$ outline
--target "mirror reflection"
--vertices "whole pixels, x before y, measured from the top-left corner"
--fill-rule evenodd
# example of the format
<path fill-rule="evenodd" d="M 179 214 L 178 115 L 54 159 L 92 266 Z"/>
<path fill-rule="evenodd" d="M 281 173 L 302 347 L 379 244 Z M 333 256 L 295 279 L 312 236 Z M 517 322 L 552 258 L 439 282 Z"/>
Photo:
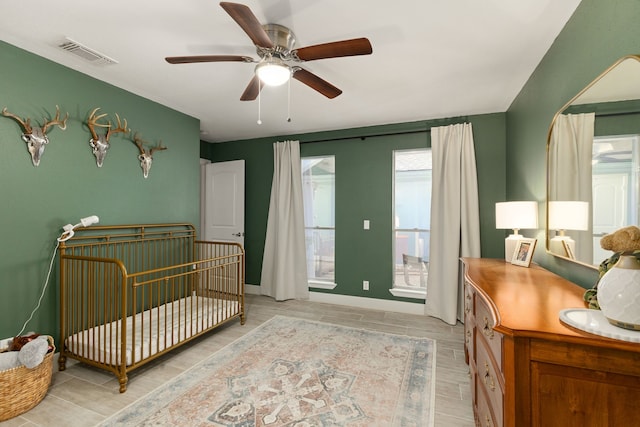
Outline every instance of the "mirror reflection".
<path fill-rule="evenodd" d="M 640 219 L 640 55 L 629 55 L 619 60 L 586 87 L 557 112 L 550 127 L 547 148 L 547 220 L 546 238 L 547 250 L 554 255 L 594 267 L 613 254 L 600 248 L 600 237 L 627 225 L 639 225 Z"/>

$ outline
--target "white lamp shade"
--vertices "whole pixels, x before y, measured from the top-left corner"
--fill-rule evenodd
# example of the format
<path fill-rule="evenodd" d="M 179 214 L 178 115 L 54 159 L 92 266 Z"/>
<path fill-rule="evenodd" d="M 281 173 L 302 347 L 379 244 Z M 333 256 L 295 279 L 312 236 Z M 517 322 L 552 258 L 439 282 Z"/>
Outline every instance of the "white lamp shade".
<path fill-rule="evenodd" d="M 534 201 L 514 201 L 512 202 L 502 202 L 496 203 L 496 229 L 534 229 L 538 228 L 538 203 Z"/>
<path fill-rule="evenodd" d="M 554 230 L 589 230 L 589 203 L 581 201 L 549 201 L 549 229 Z"/>

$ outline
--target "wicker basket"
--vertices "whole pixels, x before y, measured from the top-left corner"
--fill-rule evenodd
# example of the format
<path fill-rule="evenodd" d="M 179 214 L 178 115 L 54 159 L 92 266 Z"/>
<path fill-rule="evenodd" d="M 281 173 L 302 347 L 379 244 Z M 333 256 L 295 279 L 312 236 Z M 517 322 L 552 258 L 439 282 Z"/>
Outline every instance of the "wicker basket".
<path fill-rule="evenodd" d="M 46 394 L 51 381 L 53 358 L 55 352 L 55 348 L 53 338 L 49 336 L 48 340 L 52 350 L 47 353 L 42 363 L 33 369 L 29 369 L 23 366 L 1 371 L 0 372 L 0 421 L 4 421 L 20 415 L 35 407 L 42 400 Z"/>

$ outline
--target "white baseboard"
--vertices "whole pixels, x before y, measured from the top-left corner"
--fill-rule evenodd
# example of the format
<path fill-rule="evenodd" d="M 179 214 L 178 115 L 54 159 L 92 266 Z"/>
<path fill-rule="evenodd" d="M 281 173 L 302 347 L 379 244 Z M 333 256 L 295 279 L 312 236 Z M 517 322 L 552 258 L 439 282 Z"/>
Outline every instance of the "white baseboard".
<path fill-rule="evenodd" d="M 425 315 L 425 307 L 424 303 L 414 303 L 362 297 L 318 292 L 311 291 L 309 300 L 314 302 L 326 303 L 361 308 L 365 308 L 409 314 Z M 259 285 L 251 285 L 245 284 L 245 293 L 250 294 L 261 295 L 261 289 Z"/>
<path fill-rule="evenodd" d="M 425 305 L 421 303 L 413 303 L 380 299 L 353 296 L 316 292 L 310 292 L 310 301 L 355 307 L 403 313 L 408 314 L 425 315 Z"/>
<path fill-rule="evenodd" d="M 248 294 L 261 295 L 261 289 L 260 285 L 255 285 L 245 284 L 245 293 Z"/>

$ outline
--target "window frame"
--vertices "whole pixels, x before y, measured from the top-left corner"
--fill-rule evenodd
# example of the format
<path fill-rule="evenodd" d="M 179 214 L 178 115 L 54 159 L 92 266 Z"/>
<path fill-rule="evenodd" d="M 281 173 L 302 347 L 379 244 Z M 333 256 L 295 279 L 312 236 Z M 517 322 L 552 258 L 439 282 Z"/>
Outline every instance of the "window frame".
<path fill-rule="evenodd" d="M 321 226 L 308 227 L 305 221 L 304 227 L 305 231 L 305 242 L 306 238 L 307 230 L 315 230 L 322 231 L 333 230 L 334 252 L 333 256 L 334 268 L 332 280 L 324 280 L 313 277 L 310 277 L 309 272 L 307 272 L 307 281 L 309 288 L 330 289 L 328 290 L 334 289 L 337 285 L 335 273 L 336 256 L 335 255 L 335 237 L 336 233 L 335 220 L 335 195 L 336 189 L 335 180 L 336 176 L 335 169 L 335 155 L 330 154 L 328 155 L 314 155 L 301 157 L 301 167 L 302 173 L 303 191 L 304 193 L 304 167 L 303 169 L 302 164 L 305 160 L 324 159 L 332 158 L 334 167 L 333 180 L 334 178 L 333 189 L 333 197 L 334 197 L 332 206 L 333 212 L 334 223 L 333 227 Z M 306 207 L 303 202 L 303 208 L 306 212 Z"/>
<path fill-rule="evenodd" d="M 427 147 L 423 148 L 414 148 L 393 150 L 392 159 L 393 164 L 392 169 L 392 225 L 391 229 L 392 235 L 392 269 L 393 273 L 392 278 L 393 283 L 389 290 L 391 294 L 397 297 L 401 297 L 415 299 L 426 299 L 427 288 L 422 286 L 418 287 L 406 285 L 400 285 L 397 280 L 398 274 L 396 260 L 396 255 L 397 233 L 402 232 L 431 233 L 431 228 L 402 228 L 396 226 L 396 177 L 397 173 L 396 166 L 396 157 L 397 153 L 408 152 L 431 152 L 431 148 Z M 428 278 L 428 266 L 426 273 Z"/>

